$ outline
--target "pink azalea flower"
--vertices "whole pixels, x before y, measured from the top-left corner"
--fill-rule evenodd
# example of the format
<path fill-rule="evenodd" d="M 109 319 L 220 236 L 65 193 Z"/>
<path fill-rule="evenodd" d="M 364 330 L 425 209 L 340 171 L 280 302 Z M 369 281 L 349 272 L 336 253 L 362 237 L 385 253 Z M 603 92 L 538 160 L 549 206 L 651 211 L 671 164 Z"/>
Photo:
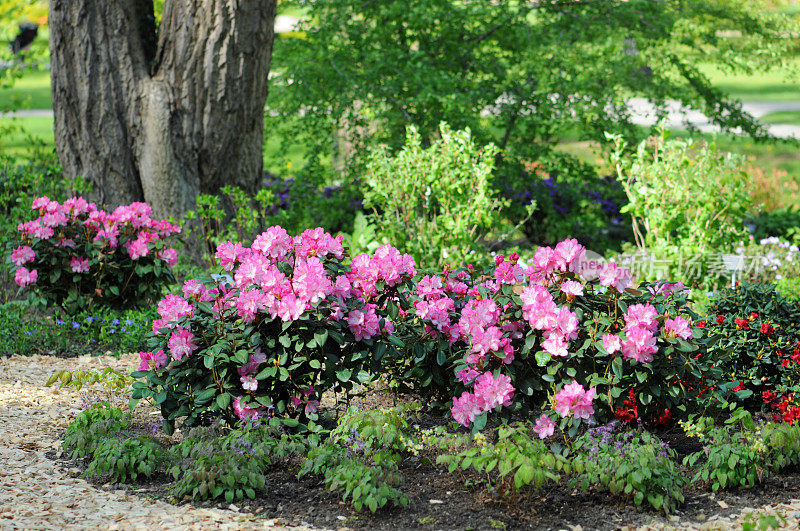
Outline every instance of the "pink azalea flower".
<path fill-rule="evenodd" d="M 249 391 L 256 391 L 258 387 L 258 380 L 251 376 L 242 376 L 240 379 L 243 389 Z"/>
<path fill-rule="evenodd" d="M 566 281 L 561 284 L 560 289 L 563 292 L 568 295 L 575 296 L 584 296 L 584 289 L 583 285 L 579 282 L 575 281 Z"/>
<path fill-rule="evenodd" d="M 554 334 L 547 338 L 542 344 L 542 349 L 556 357 L 569 357 L 568 344 L 564 337 Z"/>
<path fill-rule="evenodd" d="M 620 337 L 614 334 L 604 334 L 602 338 L 604 349 L 610 354 L 620 351 L 621 347 L 621 341 Z"/>
<path fill-rule="evenodd" d="M 234 411 L 241 420 L 254 420 L 263 414 L 264 408 L 262 407 L 252 407 L 245 403 L 242 397 L 236 397 L 233 402 L 233 407 Z"/>
<path fill-rule="evenodd" d="M 553 253 L 559 257 L 559 266 L 563 272 L 563 270 L 576 271 L 579 265 L 580 259 L 585 254 L 585 248 L 579 244 L 576 239 L 567 239 L 557 244 Z"/>
<path fill-rule="evenodd" d="M 287 252 L 291 249 L 293 241 L 286 231 L 286 230 L 279 226 L 272 226 L 256 238 L 252 246 L 252 249 L 264 254 L 273 258 L 281 258 L 285 256 Z"/>
<path fill-rule="evenodd" d="M 657 331 L 657 319 L 658 315 L 655 307 L 649 304 L 636 304 L 629 307 L 628 308 L 624 316 L 627 328 L 630 329 L 639 326 L 653 332 Z"/>
<path fill-rule="evenodd" d="M 474 422 L 475 418 L 485 411 L 483 398 L 465 391 L 460 398 L 453 397 L 453 404 L 451 411 L 454 419 L 460 424 L 467 427 Z"/>
<path fill-rule="evenodd" d="M 534 432 L 537 433 L 540 439 L 545 439 L 550 436 L 552 436 L 554 432 L 555 424 L 548 416 L 544 415 L 538 418 L 533 429 Z"/>
<path fill-rule="evenodd" d="M 584 390 L 582 386 L 574 380 L 572 383 L 565 386 L 554 396 L 557 401 L 555 409 L 560 416 L 565 417 L 573 413 L 576 418 L 581 418 L 588 419 L 594 411 L 592 403 L 596 389 L 593 387 L 588 390 Z"/>
<path fill-rule="evenodd" d="M 267 308 L 269 301 L 268 296 L 258 290 L 241 291 L 235 302 L 238 314 L 243 320 L 246 323 L 252 322 L 259 312 Z"/>
<path fill-rule="evenodd" d="M 502 262 L 496 267 L 494 277 L 501 284 L 506 284 L 513 285 L 522 282 L 524 274 L 523 268 L 516 264 L 511 264 L 511 262 Z"/>
<path fill-rule="evenodd" d="M 619 293 L 622 293 L 624 290 L 632 285 L 632 276 L 630 270 L 627 268 L 620 268 L 614 263 L 610 263 L 600 269 L 598 273 L 601 286 L 612 287 Z"/>
<path fill-rule="evenodd" d="M 168 342 L 168 347 L 174 359 L 180 360 L 184 357 L 190 355 L 198 348 L 194 341 L 195 337 L 188 329 L 179 328 L 173 332 Z"/>
<path fill-rule="evenodd" d="M 306 309 L 306 302 L 290 293 L 281 299 L 278 305 L 278 316 L 285 322 L 294 321 L 298 319 Z"/>
<path fill-rule="evenodd" d="M 227 271 L 232 271 L 236 263 L 240 262 L 246 253 L 245 248 L 239 243 L 222 242 L 224 243 L 219 244 L 215 256 L 220 262 L 223 269 Z"/>
<path fill-rule="evenodd" d="M 12 251 L 12 261 L 15 265 L 20 266 L 35 259 L 35 253 L 30 246 L 20 246 Z"/>
<path fill-rule="evenodd" d="M 162 250 L 158 253 L 158 257 L 162 260 L 166 262 L 169 267 L 172 267 L 176 265 L 178 260 L 177 255 L 177 251 L 173 248 L 167 248 Z"/>
<path fill-rule="evenodd" d="M 131 259 L 136 260 L 147 255 L 149 252 L 146 239 L 138 238 L 128 243 L 127 247 L 127 251 Z"/>
<path fill-rule="evenodd" d="M 506 406 L 510 406 L 514 390 L 509 376 L 502 374 L 495 376 L 488 371 L 477 377 L 475 381 L 474 391 L 476 396 L 482 398 L 484 405 L 484 410 L 488 411 L 500 405 Z"/>
<path fill-rule="evenodd" d="M 495 326 L 484 329 L 478 328 L 473 330 L 472 336 L 471 347 L 472 351 L 482 355 L 499 350 L 502 337 L 502 333 L 499 328 Z"/>
<path fill-rule="evenodd" d="M 465 367 L 465 368 L 457 372 L 456 376 L 459 381 L 466 385 L 473 381 L 480 373 L 471 367 Z"/>
<path fill-rule="evenodd" d="M 168 361 L 168 356 L 162 349 L 155 352 L 139 352 L 141 362 L 139 369 L 141 371 L 164 367 Z"/>
<path fill-rule="evenodd" d="M 19 286 L 23 287 L 32 284 L 36 283 L 38 278 L 38 274 L 37 270 L 29 270 L 24 267 L 20 267 L 15 273 L 15 281 Z"/>
<path fill-rule="evenodd" d="M 76 257 L 72 257 L 70 261 L 70 266 L 72 271 L 76 273 L 84 273 L 89 271 L 89 262 L 88 258 Z"/>
<path fill-rule="evenodd" d="M 677 316 L 673 319 L 667 319 L 664 324 L 664 329 L 668 337 L 679 337 L 685 340 L 692 338 L 692 330 L 687 320 L 681 316 Z"/>
<path fill-rule="evenodd" d="M 171 294 L 166 296 L 158 303 L 157 310 L 158 314 L 164 319 L 165 326 L 185 316 L 193 316 L 193 307 L 184 299 L 178 295 Z"/>

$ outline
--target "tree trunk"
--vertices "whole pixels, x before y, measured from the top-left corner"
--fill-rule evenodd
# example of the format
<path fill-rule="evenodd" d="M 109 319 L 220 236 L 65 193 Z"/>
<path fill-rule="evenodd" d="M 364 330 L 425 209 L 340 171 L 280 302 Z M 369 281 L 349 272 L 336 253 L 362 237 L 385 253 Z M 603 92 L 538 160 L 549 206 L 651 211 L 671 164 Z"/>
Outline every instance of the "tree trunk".
<path fill-rule="evenodd" d="M 179 217 L 193 207 L 197 193 L 214 193 L 227 183 L 254 192 L 261 179 L 262 167 L 263 121 L 276 6 L 276 0 L 166 0 L 157 42 L 152 0 L 50 0 L 49 16 L 52 84 L 56 149 L 67 177 L 84 176 L 94 185 L 94 199 L 108 208 L 138 200 L 149 203 L 158 217 Z"/>

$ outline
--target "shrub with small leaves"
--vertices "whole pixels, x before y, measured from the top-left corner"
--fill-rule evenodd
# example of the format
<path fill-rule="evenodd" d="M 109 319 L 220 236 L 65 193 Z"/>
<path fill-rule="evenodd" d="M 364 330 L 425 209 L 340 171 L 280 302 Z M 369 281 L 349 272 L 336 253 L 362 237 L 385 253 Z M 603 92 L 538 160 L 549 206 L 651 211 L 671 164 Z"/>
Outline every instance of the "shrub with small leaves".
<path fill-rule="evenodd" d="M 705 325 L 709 333 L 720 338 L 709 354 L 721 353 L 719 367 L 727 380 L 733 384 L 728 386 L 735 394 L 737 401 L 752 410 L 760 409 L 762 402 L 778 404 L 776 399 L 781 398 L 780 387 L 795 385 L 800 377 L 800 307 L 798 301 L 782 297 L 771 284 L 741 282 L 737 286 L 721 290 L 712 297 Z M 764 391 L 772 393 L 770 400 L 765 400 Z M 788 417 L 786 421 L 791 422 L 794 417 Z"/>
<path fill-rule="evenodd" d="M 300 471 L 299 476 L 311 473 L 324 475 L 326 486 L 330 491 L 342 491 L 344 500 L 350 497 L 355 510 L 360 511 L 364 506 L 375 512 L 390 502 L 396 506 L 406 507 L 409 499 L 397 487 L 403 480 L 397 468 L 408 443 L 407 426 L 400 409 L 388 410 L 358 411 L 351 409 L 342 418 L 325 443 L 311 450 Z"/>
<path fill-rule="evenodd" d="M 92 454 L 103 438 L 117 434 L 130 426 L 130 416 L 123 413 L 120 408 L 111 406 L 105 402 L 101 402 L 80 413 L 67 429 L 62 444 L 62 448 L 73 459 L 86 457 Z"/>
<path fill-rule="evenodd" d="M 663 510 L 667 515 L 674 510 L 685 500 L 681 490 L 687 482 L 675 460 L 675 452 L 648 431 L 619 431 L 617 421 L 613 423 L 588 430 L 584 435 L 577 439 L 573 447 L 575 453 L 572 459 L 573 468 L 576 475 L 571 484 L 580 486 L 584 490 L 597 485 L 608 488 L 612 494 L 632 495 L 635 504 L 640 505 L 646 500 L 655 510 Z"/>
<path fill-rule="evenodd" d="M 134 481 L 140 476 L 150 477 L 159 471 L 164 456 L 164 452 L 160 445 L 151 435 L 141 435 L 137 437 L 120 439 L 115 437 L 104 438 L 98 442 L 94 450 L 91 462 L 85 473 L 86 476 L 108 476 L 114 481 L 126 482 Z"/>
<path fill-rule="evenodd" d="M 513 479 L 513 488 L 518 491 L 523 487 L 530 485 L 534 490 L 538 490 L 548 482 L 558 482 L 561 472 L 569 473 L 571 468 L 569 462 L 562 456 L 554 453 L 540 440 L 530 437 L 531 428 L 529 424 L 522 423 L 513 427 L 504 426 L 497 429 L 498 441 L 493 444 L 487 444 L 485 437 L 480 434 L 475 435 L 475 444 L 455 454 L 442 454 L 437 459 L 437 463 L 447 466 L 450 474 L 458 468 L 465 470 L 471 468 L 480 473 L 495 473 L 502 479 Z"/>

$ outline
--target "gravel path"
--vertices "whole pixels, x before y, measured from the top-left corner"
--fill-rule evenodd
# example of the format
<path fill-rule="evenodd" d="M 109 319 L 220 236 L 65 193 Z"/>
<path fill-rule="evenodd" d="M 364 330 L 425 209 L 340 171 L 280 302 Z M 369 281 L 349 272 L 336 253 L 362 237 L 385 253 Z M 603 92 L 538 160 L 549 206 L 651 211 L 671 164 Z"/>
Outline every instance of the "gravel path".
<path fill-rule="evenodd" d="M 45 356 L 16 356 L 0 359 L 0 529 L 276 529 L 274 521 L 259 519 L 230 510 L 197 508 L 189 505 L 176 506 L 160 501 L 132 496 L 123 490 L 97 488 L 80 477 L 80 473 L 46 457 L 46 453 L 60 448 L 59 434 L 67 427 L 75 414 L 80 411 L 80 393 L 70 389 L 47 388 L 43 385 L 54 371 L 105 367 L 130 368 L 135 362 L 134 356 L 125 356 L 119 360 L 109 357 L 82 357 L 75 359 L 62 359 Z"/>

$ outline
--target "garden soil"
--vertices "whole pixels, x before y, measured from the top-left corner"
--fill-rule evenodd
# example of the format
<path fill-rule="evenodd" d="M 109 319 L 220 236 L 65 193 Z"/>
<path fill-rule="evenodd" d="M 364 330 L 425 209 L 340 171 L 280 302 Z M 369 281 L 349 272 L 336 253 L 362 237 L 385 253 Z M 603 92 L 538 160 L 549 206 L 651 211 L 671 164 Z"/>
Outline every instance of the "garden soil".
<path fill-rule="evenodd" d="M 755 488 L 713 494 L 703 490 L 686 490 L 686 503 L 671 517 L 631 505 L 629 500 L 600 491 L 583 492 L 570 488 L 566 482 L 538 491 L 515 495 L 492 489 L 479 474 L 449 473 L 429 463 L 424 455 L 406 461 L 401 470 L 405 479 L 402 489 L 409 497 L 409 507 L 357 513 L 336 494 L 326 492 L 321 477 L 305 477 L 298 480 L 291 469 L 274 470 L 267 477 L 267 493 L 238 504 L 166 503 L 170 499 L 165 476 L 127 486 L 82 480 L 80 463 L 71 462 L 61 455 L 59 438 L 81 407 L 87 392 L 43 386 L 53 371 L 111 367 L 127 371 L 138 365 L 138 357 L 129 354 L 118 360 L 109 356 L 65 359 L 54 356 L 16 356 L 0 359 L 0 529 L 309 529 L 631 529 L 740 529 L 746 517 L 755 522 L 759 519 L 747 514 L 780 515 L 786 529 L 800 529 L 800 468 L 769 478 Z M 143 410 L 138 413 L 140 421 L 158 421 L 158 412 Z M 680 452 L 687 443 L 675 435 L 665 439 Z M 100 391 L 96 386 L 89 393 Z"/>

